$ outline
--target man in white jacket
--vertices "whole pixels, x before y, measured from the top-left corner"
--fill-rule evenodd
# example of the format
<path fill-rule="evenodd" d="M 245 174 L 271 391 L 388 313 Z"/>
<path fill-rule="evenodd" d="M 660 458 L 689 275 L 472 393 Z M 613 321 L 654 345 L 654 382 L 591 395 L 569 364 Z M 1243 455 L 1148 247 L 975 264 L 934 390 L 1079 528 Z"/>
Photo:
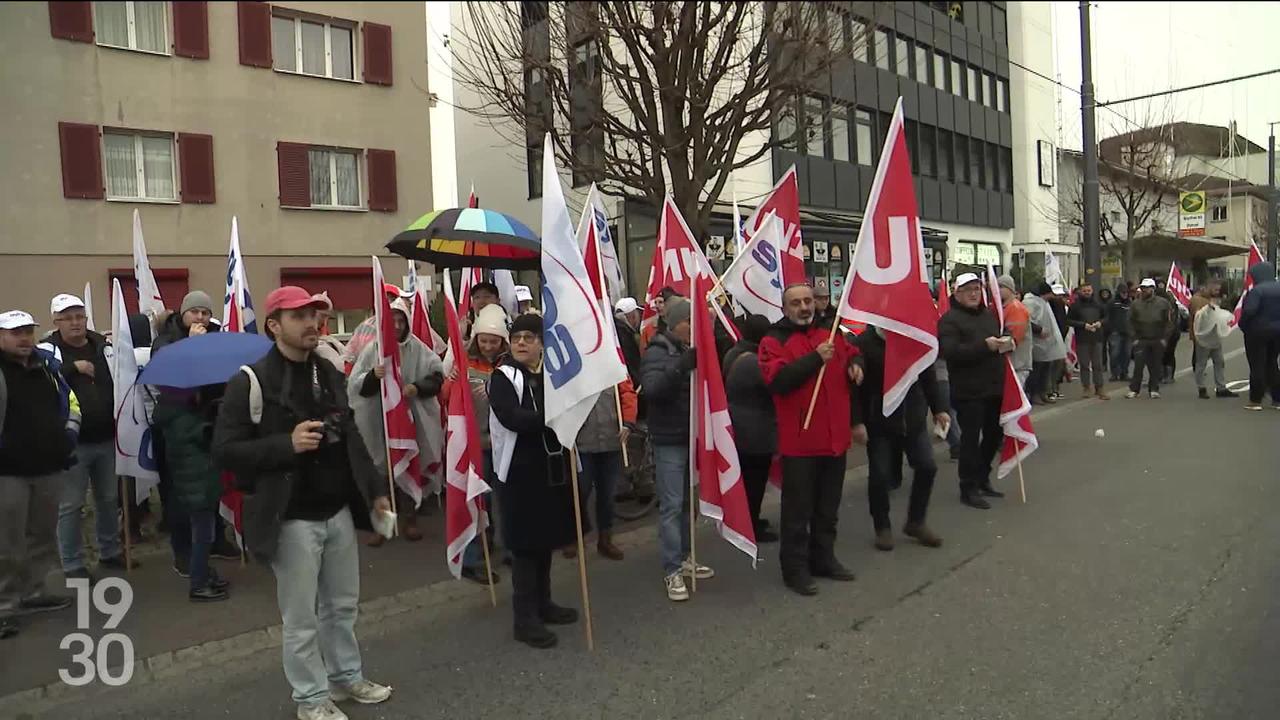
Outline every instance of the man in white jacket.
<path fill-rule="evenodd" d="M 1032 349 L 1033 368 L 1025 387 L 1028 396 L 1033 403 L 1052 403 L 1056 402 L 1046 396 L 1050 369 L 1055 361 L 1062 360 L 1066 357 L 1066 346 L 1047 299 L 1054 294 L 1051 286 L 1042 281 L 1034 293 L 1029 291 L 1023 296 L 1023 303 L 1029 312 L 1030 332 L 1033 340 Z"/>

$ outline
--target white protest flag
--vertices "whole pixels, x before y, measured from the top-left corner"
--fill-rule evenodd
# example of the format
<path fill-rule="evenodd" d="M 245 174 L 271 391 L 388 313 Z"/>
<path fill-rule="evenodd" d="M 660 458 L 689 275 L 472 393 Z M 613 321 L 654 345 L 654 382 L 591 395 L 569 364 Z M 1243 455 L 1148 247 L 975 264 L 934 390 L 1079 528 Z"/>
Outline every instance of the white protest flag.
<path fill-rule="evenodd" d="M 764 316 L 774 323 L 782 318 L 782 265 L 781 246 L 783 229 L 781 221 L 773 212 L 769 212 L 759 230 L 743 246 L 739 246 L 737 255 L 721 279 L 721 284 L 748 313 Z"/>
<path fill-rule="evenodd" d="M 91 287 L 91 282 L 86 282 L 83 296 L 83 300 L 85 304 L 86 320 L 86 328 L 90 331 L 96 331 L 96 324 L 94 319 L 93 302 Z"/>
<path fill-rule="evenodd" d="M 1045 282 L 1051 285 L 1056 284 L 1066 284 L 1064 275 L 1057 257 L 1051 252 L 1045 252 L 1045 269 L 1044 274 Z"/>
<path fill-rule="evenodd" d="M 139 312 L 144 314 L 153 319 L 165 311 L 165 306 L 150 265 L 145 245 L 139 211 L 135 209 L 133 215 L 133 268 L 139 296 L 138 306 Z"/>
<path fill-rule="evenodd" d="M 222 325 L 223 331 L 257 333 L 256 317 L 248 284 L 247 275 L 240 247 L 237 218 L 233 215 L 224 297 L 224 311 Z"/>
<path fill-rule="evenodd" d="M 499 302 L 506 311 L 509 318 L 515 318 L 518 314 L 518 301 L 516 297 L 516 285 L 512 271 L 507 269 L 497 269 L 492 272 L 493 282 L 499 293 Z"/>
<path fill-rule="evenodd" d="M 151 433 L 140 388 L 136 383 L 139 370 L 130 329 L 128 314 L 119 280 L 114 278 L 111 308 L 112 312 L 112 359 L 114 390 L 114 413 L 116 421 L 116 474 L 135 478 L 136 500 L 140 502 L 149 496 L 151 488 L 160 483 L 153 451 Z"/>
<path fill-rule="evenodd" d="M 612 308 L 624 296 L 625 284 L 616 245 L 609 229 L 608 218 L 601 193 L 593 182 L 589 190 L 583 212 L 583 220 L 579 222 L 578 239 L 581 248 L 585 240 L 584 223 L 589 221 L 594 231 L 594 238 L 597 245 L 598 258 L 594 258 L 583 248 L 584 256 L 590 271 L 592 263 L 599 263 L 599 275 L 603 277 L 610 307 L 605 310 L 610 313 Z"/>
<path fill-rule="evenodd" d="M 580 429 L 593 408 L 599 394 L 622 382 L 627 376 L 626 369 L 606 331 L 606 320 L 592 291 L 585 263 L 574 234 L 556 167 L 549 133 L 544 139 L 544 167 L 541 236 L 542 297 L 544 318 L 545 424 L 555 432 L 562 447 L 574 447 Z"/>

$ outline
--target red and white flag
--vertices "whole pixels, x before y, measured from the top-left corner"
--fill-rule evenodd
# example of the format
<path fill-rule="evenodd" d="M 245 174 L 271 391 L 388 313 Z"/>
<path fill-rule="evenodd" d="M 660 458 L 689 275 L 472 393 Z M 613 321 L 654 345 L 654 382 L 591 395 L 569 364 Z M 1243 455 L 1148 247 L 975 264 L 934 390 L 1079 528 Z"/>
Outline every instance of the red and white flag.
<path fill-rule="evenodd" d="M 384 423 L 384 434 L 392 476 L 396 485 L 413 499 L 415 508 L 420 504 L 423 493 L 416 430 L 408 399 L 402 395 L 403 382 L 400 366 L 399 342 L 389 300 L 383 291 L 384 279 L 380 262 L 376 256 L 372 257 L 373 268 L 373 289 L 378 349 L 379 353 L 378 364 L 386 370 L 380 383 Z"/>
<path fill-rule="evenodd" d="M 937 293 L 938 297 L 936 303 L 939 319 L 950 310 L 950 296 L 951 292 L 949 275 L 947 271 L 943 270 L 940 282 L 938 286 Z"/>
<path fill-rule="evenodd" d="M 410 259 L 408 263 L 409 272 L 406 293 L 412 296 L 410 327 L 412 335 L 417 338 L 438 354 L 443 355 L 447 346 L 445 342 L 431 326 L 429 320 L 429 303 L 426 299 L 427 289 L 421 281 L 417 273 L 415 261 Z"/>
<path fill-rule="evenodd" d="M 670 287 L 683 298 L 693 298 L 693 279 L 699 275 L 713 276 L 713 271 L 700 246 L 696 243 L 692 234 L 671 196 L 667 195 L 664 201 L 647 291 L 642 324 L 656 323 L 657 312 L 653 305 L 653 299 L 659 296 L 663 288 Z M 740 334 L 716 304 L 715 309 L 718 318 L 736 342 Z"/>
<path fill-rule="evenodd" d="M 714 288 L 709 276 L 698 276 L 695 281 L 691 320 L 692 343 L 698 356 L 694 376 L 693 392 L 694 400 L 691 404 L 691 481 L 698 486 L 700 514 L 715 519 L 719 535 L 752 558 L 753 565 L 758 556 L 753 527 L 717 354 L 712 321 L 705 299 L 711 297 Z"/>
<path fill-rule="evenodd" d="M 751 213 L 746 222 L 745 233 L 748 237 L 754 236 L 762 227 L 767 216 L 771 211 L 782 221 L 784 241 L 782 252 L 783 259 L 782 270 L 784 285 L 807 282 L 807 276 L 805 272 L 800 219 L 798 183 L 796 168 L 793 164 L 783 175 L 762 203 Z"/>
<path fill-rule="evenodd" d="M 479 208 L 479 203 L 477 195 L 474 188 L 474 183 L 471 186 L 466 208 Z"/>
<path fill-rule="evenodd" d="M 480 283 L 484 280 L 482 268 L 476 267 L 466 267 L 461 269 L 459 294 L 460 300 L 458 307 L 459 316 L 464 318 L 468 317 L 471 309 L 471 291 L 473 286 Z"/>
<path fill-rule="evenodd" d="M 1038 447 L 1038 441 L 1030 419 L 1031 405 L 1013 367 L 1011 353 L 1005 353 L 1005 372 L 1000 421 L 1004 435 L 997 475 L 1001 479 Z M 998 279 L 992 265 L 987 265 L 987 282 L 994 299 L 990 306 L 997 317 L 1001 328 L 1005 326 L 1003 309 L 998 288 Z"/>
<path fill-rule="evenodd" d="M 224 298 L 224 310 L 222 332 L 256 332 L 256 322 L 247 285 L 247 274 L 240 248 L 237 218 L 233 217 Z M 223 490 L 219 502 L 219 515 L 233 528 L 238 546 L 243 547 L 243 529 L 242 518 L 243 494 L 237 487 L 233 473 L 221 472 L 220 477 Z"/>
<path fill-rule="evenodd" d="M 463 551 L 467 546 L 488 524 L 487 514 L 484 509 L 482 495 L 490 489 L 483 479 L 482 472 L 483 465 L 479 430 L 475 418 L 470 383 L 463 379 L 451 384 L 446 410 L 446 445 L 445 454 L 446 502 L 445 537 L 447 565 L 456 579 L 461 577 Z M 459 318 L 454 301 L 449 271 L 444 269 L 445 314 L 449 343 L 454 357 L 464 357 Z"/>
<path fill-rule="evenodd" d="M 1255 265 L 1264 261 L 1264 257 L 1255 242 L 1251 242 L 1245 273 L 1243 287 L 1243 291 L 1234 310 L 1233 320 L 1231 323 L 1232 327 L 1237 326 L 1240 321 L 1245 297 L 1253 286 L 1254 282 L 1252 278 L 1249 274 L 1249 270 Z"/>
<path fill-rule="evenodd" d="M 739 251 L 721 279 L 722 286 L 732 295 L 737 303 L 748 312 L 766 317 L 771 322 L 776 322 L 783 317 L 782 298 L 784 287 L 782 276 L 782 256 L 779 248 L 782 238 L 782 222 L 771 212 L 761 227 Z"/>
<path fill-rule="evenodd" d="M 134 274 L 138 291 L 138 311 L 152 319 L 165 312 L 165 306 L 152 270 L 150 266 L 145 244 L 139 210 L 135 209 L 133 215 L 132 246 Z"/>
<path fill-rule="evenodd" d="M 605 297 L 607 301 L 603 308 L 607 314 L 612 314 L 612 309 L 624 295 L 624 280 L 616 245 L 611 234 L 602 196 L 596 186 L 591 184 L 577 229 L 577 238 L 587 265 L 588 272 L 596 289 L 597 296 Z M 589 243 L 595 243 L 594 251 L 588 247 Z M 607 292 L 603 296 L 600 291 L 601 287 Z"/>
<path fill-rule="evenodd" d="M 1191 298 L 1191 292 L 1185 279 L 1176 263 L 1172 261 L 1166 285 L 1172 297 L 1185 309 L 1189 309 Z"/>
<path fill-rule="evenodd" d="M 924 257 L 919 215 L 904 131 L 902 101 L 900 97 L 891 121 L 874 179 L 866 211 L 845 282 L 839 310 L 840 318 L 880 327 L 886 331 L 886 352 L 883 411 L 887 417 L 897 409 L 920 373 L 935 362 L 938 352 L 937 326 L 939 313 L 930 292 L 928 270 Z"/>

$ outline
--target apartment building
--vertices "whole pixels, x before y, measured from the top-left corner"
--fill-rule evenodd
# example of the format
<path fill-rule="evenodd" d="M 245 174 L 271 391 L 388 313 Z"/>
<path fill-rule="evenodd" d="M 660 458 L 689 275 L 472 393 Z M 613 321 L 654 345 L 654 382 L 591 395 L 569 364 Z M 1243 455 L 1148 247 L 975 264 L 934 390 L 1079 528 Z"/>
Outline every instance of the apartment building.
<path fill-rule="evenodd" d="M 1056 96 L 1053 90 L 1030 92 L 1023 72 L 1010 65 L 1014 50 L 1030 55 L 1037 71 L 1053 73 L 1051 14 L 1048 3 L 1028 3 L 1017 11 L 1004 2 L 814 3 L 848 54 L 832 70 L 828 91 L 797 98 L 794 110 L 774 123 L 773 135 L 799 136 L 795 149 L 775 149 L 733 178 L 741 213 L 747 214 L 793 164 L 797 170 L 807 268 L 813 282 L 839 285 L 848 267 L 887 127 L 897 99 L 902 97 L 927 253 L 936 279 L 948 265 L 989 262 L 1002 269 L 1010 267 L 1014 242 L 1057 241 L 1057 233 L 1040 228 L 1014 233 L 1032 218 L 1039 218 L 1035 203 L 1053 205 L 1053 187 L 1037 183 L 1037 149 L 1056 143 Z M 473 184 L 484 203 L 536 224 L 540 214 L 541 170 L 539 154 L 511 144 L 487 122 L 457 110 L 453 99 L 467 92 L 436 65 L 431 89 L 441 100 L 433 112 L 437 187 L 453 186 L 437 202 L 455 204 Z M 646 201 L 624 196 L 608 200 L 632 293 L 643 294 L 657 231 L 656 211 Z M 462 2 L 428 9 L 430 56 L 447 58 L 447 37 L 462 21 Z M 586 36 L 574 45 L 569 76 L 588 77 L 599 40 Z M 731 236 L 732 196 L 728 188 L 720 196 L 706 236 Z M 559 15 L 528 1 L 521 4 L 529 34 Z M 590 179 L 565 176 L 570 205 L 579 204 Z M 1037 35 L 1023 45 L 1010 39 L 1032 25 Z"/>
<path fill-rule="evenodd" d="M 236 216 L 251 289 L 260 296 L 283 282 L 328 290 L 349 323 L 372 307 L 369 261 L 394 234 L 431 206 L 430 156 L 423 5 L 397 2 L 29 2 L 0 4 L 0 42 L 12 59 L 0 68 L 0 123 L 6 130 L 0 149 L 0 192 L 6 208 L 0 251 L 6 276 L 0 286 L 0 308 L 21 307 L 45 319 L 50 297 L 59 292 L 80 293 L 91 282 L 98 322 L 109 317 L 110 280 L 131 282 L 132 215 L 139 211 L 151 262 L 167 305 L 176 307 L 188 289 L 204 289 L 216 298 L 223 293 L 231 220 Z M 390 259 L 386 273 L 395 279 L 407 272 L 403 260 Z"/>

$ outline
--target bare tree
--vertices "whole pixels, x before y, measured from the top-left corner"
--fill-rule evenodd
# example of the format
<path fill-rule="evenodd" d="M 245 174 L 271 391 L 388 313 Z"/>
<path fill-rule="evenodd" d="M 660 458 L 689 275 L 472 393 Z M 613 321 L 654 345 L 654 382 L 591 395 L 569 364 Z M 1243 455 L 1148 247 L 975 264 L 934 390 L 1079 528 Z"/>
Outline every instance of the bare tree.
<path fill-rule="evenodd" d="M 806 95 L 829 96 L 833 71 L 852 73 L 851 54 L 867 53 L 875 19 L 858 20 L 836 3 L 715 2 L 477 2 L 465 4 L 463 20 L 451 39 L 455 77 L 465 92 L 458 105 L 484 119 L 516 147 L 529 148 L 528 161 L 539 162 L 543 134 L 551 132 L 558 164 L 578 176 L 598 182 L 606 193 L 639 195 L 658 207 L 668 191 L 696 233 L 702 234 L 730 174 L 762 159 L 775 147 L 796 147 L 808 134 L 795 129 L 813 128 L 816 138 L 832 104 L 799 103 Z"/>

